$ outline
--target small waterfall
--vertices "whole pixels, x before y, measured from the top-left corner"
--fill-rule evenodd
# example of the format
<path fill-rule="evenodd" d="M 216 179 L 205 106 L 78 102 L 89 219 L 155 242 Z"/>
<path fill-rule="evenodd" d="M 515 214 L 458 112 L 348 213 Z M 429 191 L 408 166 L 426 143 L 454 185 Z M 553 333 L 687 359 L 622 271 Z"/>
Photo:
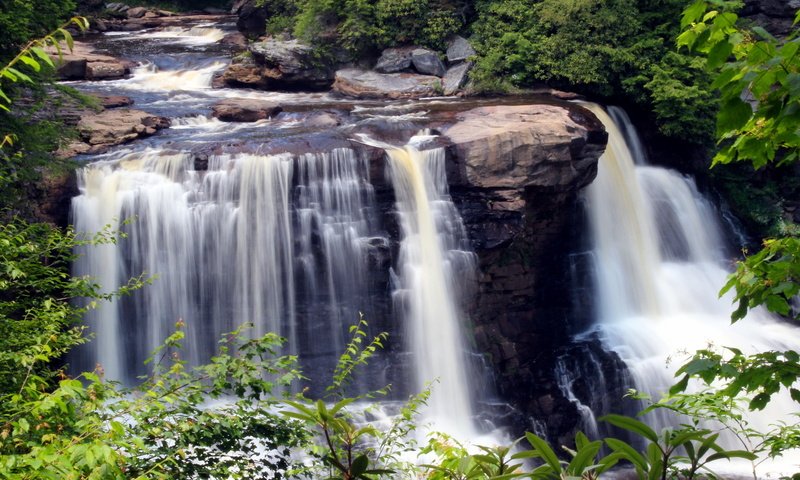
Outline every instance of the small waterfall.
<path fill-rule="evenodd" d="M 191 91 L 210 89 L 213 77 L 216 73 L 226 66 L 223 62 L 216 61 L 202 65 L 190 66 L 180 70 L 162 69 L 152 63 L 146 63 L 134 69 L 130 79 L 115 81 L 116 86 L 121 88 L 142 91 L 156 92 Z"/>
<path fill-rule="evenodd" d="M 459 279 L 465 280 L 475 271 L 473 254 L 465 247 L 466 236 L 460 216 L 449 198 L 445 172 L 445 153 L 443 148 L 421 151 L 410 144 L 402 148 L 388 147 L 386 151 L 391 160 L 392 179 L 399 208 L 404 236 L 400 252 L 398 285 L 394 295 L 404 311 L 411 349 L 415 359 L 417 389 L 424 388 L 425 383 L 437 380 L 428 404 L 435 427 L 467 439 L 473 434 L 470 377 L 460 320 L 461 316 L 456 305 L 459 291 L 463 286 Z"/>
<path fill-rule="evenodd" d="M 730 297 L 718 298 L 718 292 L 725 282 L 727 274 L 719 217 L 712 205 L 700 194 L 691 178 L 660 167 L 648 166 L 639 148 L 635 130 L 629 120 L 617 112 L 614 120 L 598 105 L 585 105 L 603 122 L 609 133 L 609 143 L 605 154 L 601 157 L 597 179 L 588 189 L 591 229 L 595 244 L 595 270 L 597 294 L 598 328 L 606 346 L 617 353 L 627 365 L 638 389 L 657 398 L 675 382 L 673 375 L 675 366 L 667 364 L 672 357 L 683 359 L 686 353 L 712 345 L 717 347 L 734 346 L 750 352 L 800 347 L 797 329 L 773 318 L 765 311 L 756 308 L 745 320 L 730 325 L 730 314 L 733 308 Z M 774 401 L 768 409 L 749 417 L 752 428 L 763 429 L 796 411 L 796 406 L 787 396 Z M 652 418 L 650 422 L 657 428 L 666 426 L 670 420 L 665 416 Z"/>
<path fill-rule="evenodd" d="M 394 337 L 410 351 L 409 360 L 416 372 L 416 392 L 435 379 L 429 415 L 439 428 L 468 439 L 472 433 L 471 380 L 460 322 L 463 316 L 456 306 L 473 281 L 475 264 L 460 217 L 448 194 L 442 148 L 424 151 L 386 146 L 402 234 L 394 267 L 390 264 L 392 245 L 378 216 L 368 157 L 346 147 L 323 153 L 260 155 L 241 153 L 209 156 L 207 171 L 195 171 L 192 154 L 151 149 L 88 165 L 79 170 L 80 195 L 72 201 L 76 229 L 90 233 L 110 224 L 128 236 L 117 244 L 89 250 L 74 265 L 77 274 L 93 275 L 109 290 L 142 271 L 157 276 L 155 284 L 105 306 L 88 319 L 97 338 L 84 353 L 82 369 L 101 362 L 108 377 L 129 382 L 145 372 L 142 361 L 169 333 L 180 318 L 186 323 L 186 354 L 191 364 L 206 361 L 220 335 L 246 322 L 254 323 L 253 336 L 273 331 L 289 339 L 288 351 L 299 354 L 307 375 L 324 381 L 345 344 L 348 329 L 363 312 L 370 323 L 402 334 Z M 362 387 L 383 386 L 384 381 L 399 384 L 398 394 L 405 396 L 403 363 L 392 365 L 378 357 Z M 394 290 L 390 290 L 390 269 L 396 272 Z M 397 327 L 380 318 L 388 316 L 397 318 Z"/>

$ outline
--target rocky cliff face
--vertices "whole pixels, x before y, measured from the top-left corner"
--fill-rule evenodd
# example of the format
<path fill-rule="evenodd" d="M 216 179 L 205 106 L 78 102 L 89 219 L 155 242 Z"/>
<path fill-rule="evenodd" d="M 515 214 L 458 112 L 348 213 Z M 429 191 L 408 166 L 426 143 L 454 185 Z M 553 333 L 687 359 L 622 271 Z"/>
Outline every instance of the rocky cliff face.
<path fill-rule="evenodd" d="M 598 159 L 605 147 L 608 135 L 593 115 L 578 107 L 539 106 L 483 107 L 459 114 L 457 122 L 442 132 L 453 143 L 449 148 L 452 158 L 448 174 L 454 199 L 459 206 L 479 260 L 480 271 L 476 293 L 468 310 L 472 312 L 476 349 L 487 354 L 501 397 L 507 399 L 528 418 L 533 416 L 546 426 L 552 437 L 567 437 L 578 424 L 577 411 L 560 390 L 553 375 L 556 358 L 567 346 L 570 336 L 584 326 L 591 313 L 574 300 L 574 264 L 571 254 L 581 249 L 583 219 L 578 194 L 595 178 Z M 524 424 L 519 429 L 531 429 L 534 425 Z"/>

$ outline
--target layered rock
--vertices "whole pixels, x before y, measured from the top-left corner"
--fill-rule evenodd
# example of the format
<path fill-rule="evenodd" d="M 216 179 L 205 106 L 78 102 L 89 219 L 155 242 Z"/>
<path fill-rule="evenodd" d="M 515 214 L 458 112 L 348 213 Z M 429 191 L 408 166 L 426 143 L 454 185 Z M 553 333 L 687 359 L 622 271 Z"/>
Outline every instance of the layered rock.
<path fill-rule="evenodd" d="M 441 92 L 441 79 L 435 76 L 411 74 L 407 73 L 381 74 L 376 72 L 357 69 L 344 69 L 336 72 L 335 80 L 332 88 L 336 92 L 350 97 L 369 99 L 412 99 L 433 96 Z"/>
<path fill-rule="evenodd" d="M 576 428 L 579 417 L 575 406 L 564 397 L 553 374 L 559 350 L 565 348 L 580 321 L 568 321 L 591 313 L 576 311 L 572 296 L 571 253 L 580 250 L 582 215 L 579 205 L 579 192 L 593 180 L 607 137 L 604 129 L 592 114 L 581 108 L 546 105 L 480 107 L 457 115 L 457 122 L 443 129 L 443 135 L 451 142 L 448 174 L 452 195 L 460 210 L 478 258 L 480 271 L 477 290 L 468 309 L 475 325 L 475 339 L 478 350 L 488 354 L 502 397 L 508 399 L 521 411 L 546 423 L 552 438 L 566 438 Z"/>
<path fill-rule="evenodd" d="M 212 115 L 222 121 L 231 122 L 253 122 L 270 118 L 282 111 L 282 107 L 274 102 L 239 98 L 221 100 L 212 106 Z"/>
<path fill-rule="evenodd" d="M 331 66 L 317 59 L 312 48 L 295 40 L 280 40 L 271 38 L 260 42 L 251 44 L 248 49 L 249 55 L 240 57 L 226 69 L 221 78 L 223 84 L 232 87 L 245 87 L 265 89 L 318 90 L 330 87 L 334 77 L 334 72 Z"/>
<path fill-rule="evenodd" d="M 134 63 L 94 52 L 90 45 L 76 41 L 71 52 L 60 55 L 53 47 L 47 51 L 55 61 L 58 77 L 63 80 L 101 80 L 122 78 L 131 73 Z"/>

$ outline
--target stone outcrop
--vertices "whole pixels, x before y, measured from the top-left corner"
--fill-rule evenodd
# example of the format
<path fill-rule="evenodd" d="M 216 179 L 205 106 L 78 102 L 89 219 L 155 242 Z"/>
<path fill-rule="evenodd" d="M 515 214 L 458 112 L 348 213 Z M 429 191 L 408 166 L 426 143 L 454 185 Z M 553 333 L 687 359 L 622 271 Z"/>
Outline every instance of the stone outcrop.
<path fill-rule="evenodd" d="M 333 69 L 316 58 L 312 48 L 295 40 L 280 40 L 271 38 L 260 42 L 251 44 L 248 49 L 250 55 L 240 57 L 226 69 L 221 78 L 224 85 L 232 87 L 244 87 L 265 89 L 318 90 L 330 87 L 334 77 Z"/>
<path fill-rule="evenodd" d="M 456 94 L 467 82 L 468 74 L 472 67 L 472 62 L 463 62 L 447 69 L 442 81 L 443 85 L 443 93 L 448 96 Z"/>
<path fill-rule="evenodd" d="M 415 47 L 400 47 L 396 48 L 390 48 L 383 50 L 374 68 L 374 70 L 380 73 L 396 73 L 409 70 L 412 64 L 411 52 L 415 50 Z"/>
<path fill-rule="evenodd" d="M 253 122 L 270 118 L 282 111 L 282 107 L 274 102 L 240 98 L 228 99 L 218 102 L 212 106 L 212 115 L 222 121 L 231 122 Z"/>
<path fill-rule="evenodd" d="M 453 36 L 448 43 L 446 54 L 448 63 L 453 64 L 465 61 L 471 56 L 476 55 L 476 51 L 472 47 L 466 39 L 460 36 Z"/>
<path fill-rule="evenodd" d="M 442 134 L 451 143 L 447 173 L 452 196 L 459 208 L 478 259 L 480 274 L 466 310 L 471 312 L 477 349 L 487 353 L 502 396 L 522 411 L 547 425 L 550 438 L 566 439 L 573 433 L 579 419 L 575 405 L 564 397 L 554 376 L 555 364 L 574 333 L 585 325 L 581 319 L 590 317 L 590 311 L 577 309 L 571 293 L 576 291 L 572 273 L 577 267 L 573 253 L 581 250 L 583 218 L 579 204 L 579 192 L 595 177 L 598 159 L 605 147 L 607 136 L 602 126 L 592 114 L 577 106 L 529 105 L 481 107 L 457 114 L 455 124 L 442 127 Z M 602 360 L 611 366 L 615 359 Z M 520 429 L 534 427 L 521 425 Z"/>
<path fill-rule="evenodd" d="M 87 146 L 83 148 L 75 146 L 77 153 L 84 153 L 90 151 L 98 151 L 104 148 L 128 142 L 155 134 L 159 130 L 169 126 L 169 120 L 163 117 L 156 116 L 143 111 L 124 108 L 105 110 L 99 113 L 84 115 L 76 125 L 81 139 Z"/>
<path fill-rule="evenodd" d="M 333 85 L 333 91 L 351 97 L 367 99 L 412 99 L 437 95 L 441 90 L 441 79 L 434 76 L 405 73 L 381 74 L 376 72 L 357 69 L 344 69 L 336 72 L 335 81 Z"/>
<path fill-rule="evenodd" d="M 246 35 L 255 36 L 263 35 L 268 15 L 267 8 L 256 6 L 256 0 L 235 0 L 232 6 L 231 13 L 237 16 L 237 21 L 236 23 L 238 30 Z"/>
<path fill-rule="evenodd" d="M 411 60 L 416 71 L 425 75 L 433 75 L 439 77 L 444 76 L 446 70 L 444 65 L 439 58 L 437 53 L 428 49 L 419 48 L 413 50 L 411 53 Z"/>
<path fill-rule="evenodd" d="M 456 162 L 451 168 L 449 180 L 452 185 L 467 185 L 485 188 L 543 188 L 553 190 L 564 188 L 579 189 L 587 185 L 596 176 L 596 162 L 605 144 L 604 139 L 595 139 L 591 135 L 602 135 L 601 131 L 591 133 L 570 117 L 567 110 L 558 106 L 539 105 L 534 108 L 530 106 L 494 106 L 477 108 L 458 115 L 458 122 L 443 132 L 454 145 Z"/>
<path fill-rule="evenodd" d="M 63 80 L 101 80 L 122 78 L 129 74 L 134 66 L 133 62 L 119 59 L 111 56 L 95 53 L 89 45 L 81 42 L 75 42 L 74 47 L 71 52 L 59 56 L 57 51 L 52 48 L 47 51 L 54 60 L 59 78 Z"/>

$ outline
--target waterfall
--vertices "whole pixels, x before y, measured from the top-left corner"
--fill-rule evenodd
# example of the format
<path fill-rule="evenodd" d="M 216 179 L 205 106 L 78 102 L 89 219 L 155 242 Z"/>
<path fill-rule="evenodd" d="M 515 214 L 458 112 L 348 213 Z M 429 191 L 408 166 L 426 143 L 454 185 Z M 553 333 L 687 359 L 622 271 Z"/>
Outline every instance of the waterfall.
<path fill-rule="evenodd" d="M 606 346 L 617 353 L 627 365 L 638 389 L 658 399 L 676 380 L 673 376 L 675 365 L 667 364 L 671 358 L 683 359 L 686 353 L 712 345 L 716 347 L 733 346 L 749 352 L 800 347 L 797 329 L 780 321 L 761 309 L 753 310 L 746 319 L 731 325 L 730 314 L 733 308 L 730 295 L 718 299 L 718 293 L 725 282 L 728 272 L 719 215 L 711 204 L 699 193 L 693 179 L 668 169 L 648 165 L 632 124 L 619 110 L 612 119 L 600 106 L 587 104 L 588 108 L 603 122 L 609 134 L 608 147 L 600 162 L 597 178 L 589 188 L 587 201 L 594 246 L 596 297 L 598 316 L 597 328 Z M 755 429 L 765 429 L 797 409 L 787 395 L 773 401 L 767 410 L 752 415 L 749 420 Z M 668 425 L 669 419 L 664 416 L 649 420 L 657 429 Z M 729 446 L 740 448 L 729 440 Z"/>
<path fill-rule="evenodd" d="M 130 383 L 146 371 L 142 364 L 147 355 L 170 333 L 178 319 L 186 324 L 185 354 L 193 365 L 207 360 L 219 336 L 246 322 L 253 322 L 252 336 L 274 331 L 288 339 L 287 351 L 298 354 L 308 376 L 324 381 L 345 344 L 348 329 L 363 312 L 370 323 L 387 323 L 372 312 L 394 315 L 400 326 L 388 328 L 401 333 L 395 342 L 405 343 L 416 381 L 413 392 L 436 380 L 427 414 L 439 429 L 468 438 L 473 432 L 467 355 L 460 323 L 463 316 L 456 306 L 474 276 L 475 264 L 460 217 L 448 194 L 444 148 L 422 151 L 412 147 L 386 147 L 401 233 L 395 266 L 380 260 L 391 255 L 391 241 L 377 215 L 368 157 L 346 147 L 320 153 L 264 155 L 240 153 L 209 156 L 208 171 L 195 171 L 192 154 L 153 148 L 86 165 L 78 171 L 80 195 L 73 200 L 73 217 L 78 231 L 93 232 L 108 224 L 127 235 L 118 244 L 85 250 L 75 264 L 75 273 L 95 276 L 109 291 L 140 272 L 155 276 L 154 284 L 93 312 L 87 322 L 98 337 L 83 353 L 81 368 L 91 368 L 99 361 L 108 377 Z M 400 384 L 399 395 L 409 394 L 402 381 L 405 367 L 378 358 L 362 387 L 383 386 L 382 380 Z M 380 311 L 373 304 L 382 302 L 389 307 Z"/>
<path fill-rule="evenodd" d="M 394 294 L 404 310 L 411 347 L 415 360 L 417 389 L 422 390 L 427 382 L 436 381 L 427 406 L 436 428 L 467 439 L 473 434 L 470 398 L 470 379 L 460 323 L 461 316 L 456 306 L 457 293 L 463 286 L 456 281 L 474 272 L 473 254 L 463 246 L 466 238 L 461 218 L 449 197 L 445 171 L 445 153 L 443 148 L 421 151 L 410 144 L 402 148 L 387 148 L 404 235 L 400 255 L 399 285 Z"/>

